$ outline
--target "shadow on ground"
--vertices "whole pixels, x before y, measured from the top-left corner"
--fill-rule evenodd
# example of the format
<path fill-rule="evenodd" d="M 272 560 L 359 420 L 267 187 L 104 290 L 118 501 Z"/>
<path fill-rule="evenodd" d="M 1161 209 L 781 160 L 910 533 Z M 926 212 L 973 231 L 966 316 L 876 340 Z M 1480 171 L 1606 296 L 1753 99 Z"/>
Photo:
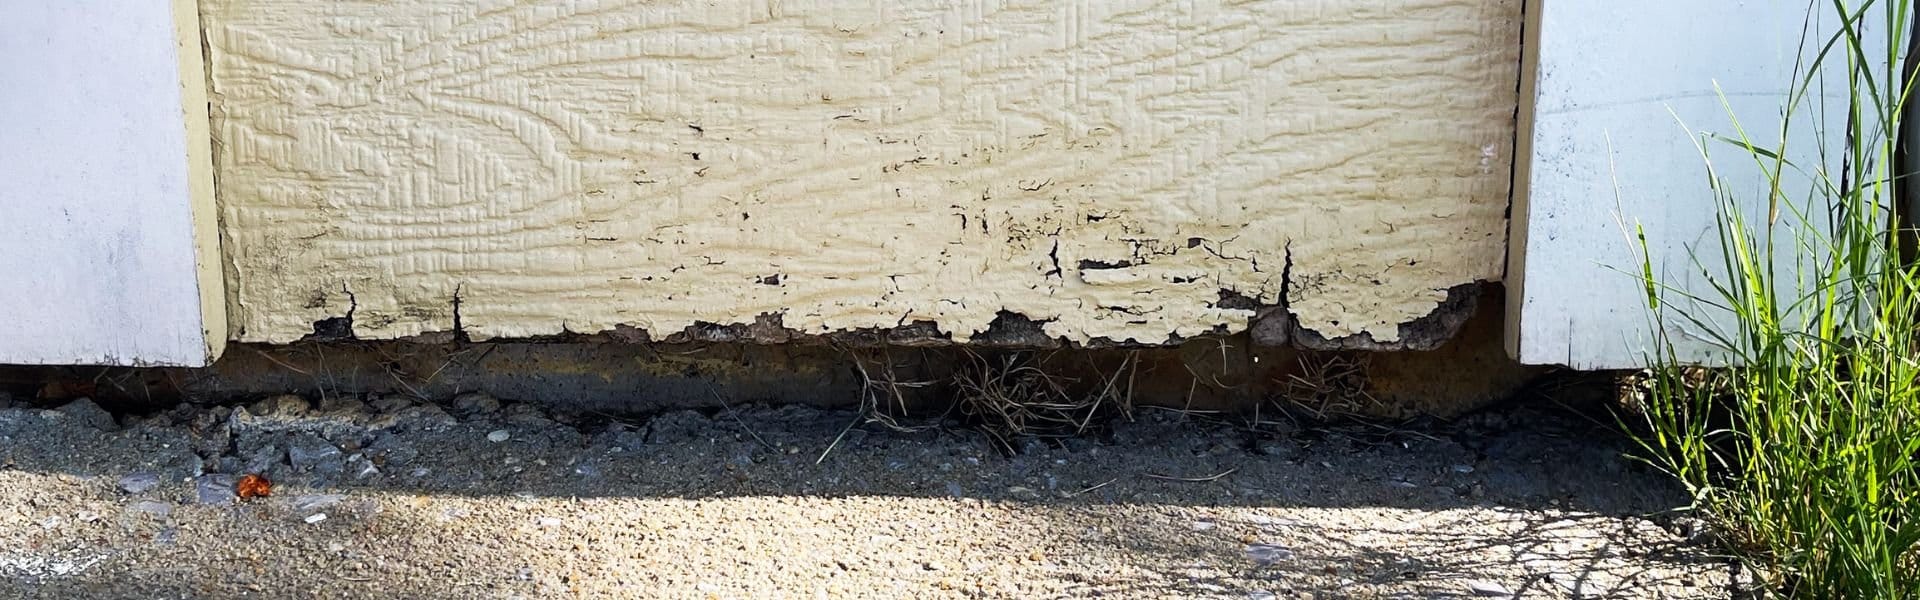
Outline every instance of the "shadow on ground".
<path fill-rule="evenodd" d="M 641 421 L 559 418 L 525 406 L 376 404 L 242 409 L 187 407 L 145 418 L 75 409 L 0 411 L 0 519 L 0 589 L 26 596 L 223 597 L 275 596 L 520 597 L 1409 597 L 1729 597 L 1728 566 L 1675 533 L 1665 511 L 1685 501 L 1665 481 L 1622 457 L 1622 441 L 1596 425 L 1553 412 L 1511 407 L 1424 432 L 1364 426 L 1254 431 L 1167 411 L 1145 411 L 1090 438 L 1018 441 L 1010 454 L 975 431 L 939 428 L 909 434 L 860 423 L 853 413 L 794 407 L 725 407 L 709 412 L 672 412 Z M 262 473 L 277 483 L 273 497 L 240 501 L 201 491 L 210 474 Z M 155 479 L 151 489 L 124 490 L 129 475 Z"/>

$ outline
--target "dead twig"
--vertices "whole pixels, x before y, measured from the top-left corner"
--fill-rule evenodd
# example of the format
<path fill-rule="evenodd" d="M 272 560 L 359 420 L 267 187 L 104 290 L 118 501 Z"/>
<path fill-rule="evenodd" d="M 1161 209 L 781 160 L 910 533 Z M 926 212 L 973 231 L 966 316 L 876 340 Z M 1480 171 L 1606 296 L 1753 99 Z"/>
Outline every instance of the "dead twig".
<path fill-rule="evenodd" d="M 1303 354 L 1299 360 L 1299 373 L 1290 375 L 1283 384 L 1281 396 L 1290 403 L 1321 421 L 1360 416 L 1370 413 L 1370 408 L 1378 408 L 1381 403 L 1368 392 L 1367 370 L 1368 360 L 1365 355 L 1348 355 L 1343 353 Z"/>
<path fill-rule="evenodd" d="M 861 400 L 856 415 L 829 444 L 816 459 L 815 464 L 821 464 L 852 430 L 863 422 L 874 422 L 896 431 L 911 433 L 928 429 L 933 426 L 906 426 L 887 413 L 890 408 L 904 413 L 907 405 L 904 389 L 917 389 L 931 386 L 935 382 L 929 381 L 900 382 L 894 376 L 891 354 L 883 355 L 885 366 L 884 379 L 876 379 L 868 369 L 865 360 L 856 353 L 846 351 L 861 379 Z M 882 401 L 882 395 L 889 399 Z"/>
<path fill-rule="evenodd" d="M 1143 476 L 1153 479 L 1181 482 L 1209 482 L 1218 480 L 1234 473 L 1238 470 L 1236 467 L 1211 476 L 1195 478 L 1191 478 L 1168 476 L 1149 473 L 1143 473 Z"/>
<path fill-rule="evenodd" d="M 1030 352 L 1012 352 L 986 356 L 971 350 L 962 350 L 968 359 L 954 379 L 958 394 L 957 404 L 962 413 L 976 420 L 982 430 L 1007 449 L 1011 449 L 1010 439 L 1024 436 L 1063 437 L 1084 434 L 1098 416 L 1117 410 L 1130 412 L 1132 407 L 1131 393 L 1133 376 L 1138 364 L 1137 353 L 1128 353 L 1111 372 L 1102 372 L 1098 365 L 1093 365 L 1094 377 L 1089 390 L 1078 386 L 1078 381 L 1060 374 L 1052 355 L 1036 355 Z"/>
<path fill-rule="evenodd" d="M 777 451 L 777 447 L 769 443 L 759 435 L 739 417 L 737 413 L 731 406 L 710 384 L 707 388 L 709 392 L 721 405 L 731 418 L 753 439 L 768 450 Z"/>
<path fill-rule="evenodd" d="M 1073 497 L 1089 493 L 1108 486 L 1116 482 L 1119 478 L 1113 478 L 1090 487 L 1075 492 L 1068 495 L 1068 497 Z"/>
<path fill-rule="evenodd" d="M 861 417 L 856 416 L 830 443 L 817 458 L 815 462 L 816 465 L 823 463 L 826 457 L 830 454 L 852 429 L 861 422 Z"/>
<path fill-rule="evenodd" d="M 265 359 L 288 370 L 304 375 L 311 376 L 311 373 L 280 360 L 257 348 L 250 348 L 248 349 Z"/>
<path fill-rule="evenodd" d="M 889 412 L 904 414 L 908 410 L 905 389 L 918 389 L 933 386 L 934 381 L 899 381 L 894 375 L 894 365 L 889 351 L 883 354 L 885 370 L 883 378 L 876 379 L 868 370 L 863 359 L 855 354 L 853 362 L 862 379 L 862 399 L 860 408 L 861 418 L 868 422 L 876 422 L 896 431 L 911 433 L 931 429 L 934 425 L 910 426 L 900 423 Z"/>

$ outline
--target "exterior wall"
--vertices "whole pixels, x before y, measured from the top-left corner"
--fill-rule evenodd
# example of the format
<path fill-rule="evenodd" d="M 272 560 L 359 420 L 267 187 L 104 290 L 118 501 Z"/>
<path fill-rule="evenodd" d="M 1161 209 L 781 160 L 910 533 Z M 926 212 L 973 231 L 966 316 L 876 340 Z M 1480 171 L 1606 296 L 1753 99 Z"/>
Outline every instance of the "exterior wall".
<path fill-rule="evenodd" d="M 205 365 L 224 348 L 227 332 L 219 257 L 205 75 L 192 0 L 155 2 L 0 2 L 0 158 L 0 286 L 0 364 Z"/>
<path fill-rule="evenodd" d="M 358 338 L 395 338 L 455 330 L 477 340 L 636 328 L 658 337 L 702 324 L 777 322 L 805 334 L 922 324 L 962 342 L 979 336 L 1007 312 L 1038 322 L 1049 337 L 1164 343 L 1177 336 L 1245 330 L 1259 305 L 1285 305 L 1300 328 L 1326 338 L 1399 339 L 1400 325 L 1430 314 L 1457 285 L 1501 279 L 1520 37 L 1519 0 L 1348 0 L 1224 4 L 1165 0 L 960 2 L 575 2 L 204 0 L 234 339 L 285 343 L 316 332 L 316 322 L 345 323 Z"/>
<path fill-rule="evenodd" d="M 1781 249 L 1774 265 L 1781 298 L 1799 298 L 1814 291 L 1783 289 L 1806 276 L 1827 245 L 1827 206 L 1813 204 L 1814 174 L 1847 173 L 1844 128 L 1849 119 L 1845 62 L 1836 52 L 1799 97 L 1791 119 L 1783 119 L 1793 83 L 1808 76 L 1807 65 L 1842 29 L 1833 6 L 1735 0 L 1576 2 L 1532 1 L 1528 64 L 1519 178 L 1525 193 L 1515 195 L 1507 330 L 1510 353 L 1523 363 L 1590 370 L 1643 368 L 1658 349 L 1677 361 L 1723 365 L 1731 358 L 1714 342 L 1737 322 L 1715 287 L 1728 285 L 1717 227 L 1721 199 L 1741 208 L 1749 225 L 1773 223 L 1774 244 Z M 1790 162 L 1775 181 L 1740 147 L 1709 138 L 1710 133 L 1732 140 L 1745 137 Z M 1647 300 L 1643 266 L 1660 282 L 1666 311 L 1657 331 Z M 1885 28 L 1867 26 L 1857 41 L 1867 56 L 1887 55 Z M 1769 214 L 1772 202 L 1779 202 L 1779 220 Z M 1794 215 L 1815 215 L 1811 224 Z"/>

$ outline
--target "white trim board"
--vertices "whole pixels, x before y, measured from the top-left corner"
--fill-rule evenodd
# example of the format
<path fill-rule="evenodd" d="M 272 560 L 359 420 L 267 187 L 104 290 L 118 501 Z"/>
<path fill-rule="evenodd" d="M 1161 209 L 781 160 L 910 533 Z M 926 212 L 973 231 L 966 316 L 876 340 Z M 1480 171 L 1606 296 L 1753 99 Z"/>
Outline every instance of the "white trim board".
<path fill-rule="evenodd" d="M 212 185 L 205 80 L 195 2 L 188 0 L 165 2 L 0 2 L 0 155 L 0 282 L 0 364 L 204 365 L 220 354 L 226 337 L 224 288 L 220 271 Z"/>
<path fill-rule="evenodd" d="M 1732 135 L 1732 113 L 1757 144 L 1770 147 L 1779 141 L 1781 108 L 1803 46 L 1815 47 L 1839 27 L 1829 3 L 1778 0 L 1531 0 L 1529 4 L 1508 269 L 1508 348 L 1521 363 L 1563 365 L 1585 370 L 1643 367 L 1653 336 L 1633 229 L 1644 226 L 1657 279 L 1695 294 L 1711 295 L 1696 260 L 1717 265 L 1714 198 L 1708 185 L 1707 165 L 1695 143 L 1705 131 Z M 1730 143 L 1702 140 L 1716 171 L 1753 219 L 1766 219 L 1763 180 L 1754 161 Z M 1788 157 L 1812 167 L 1824 142 L 1837 166 L 1840 135 L 1822 142 L 1812 129 L 1818 120 L 1837 130 L 1846 123 L 1844 100 L 1801 111 L 1789 136 Z M 1663 323 L 1681 360 L 1711 364 L 1722 360 L 1704 332 L 1675 318 Z M 1824 70 L 1827 92 L 1844 98 L 1844 73 Z M 1789 198 L 1805 198 L 1805 179 L 1787 185 Z M 1714 322 L 1715 311 L 1690 307 Z M 1885 48 L 1881 39 L 1865 42 L 1871 47 Z"/>

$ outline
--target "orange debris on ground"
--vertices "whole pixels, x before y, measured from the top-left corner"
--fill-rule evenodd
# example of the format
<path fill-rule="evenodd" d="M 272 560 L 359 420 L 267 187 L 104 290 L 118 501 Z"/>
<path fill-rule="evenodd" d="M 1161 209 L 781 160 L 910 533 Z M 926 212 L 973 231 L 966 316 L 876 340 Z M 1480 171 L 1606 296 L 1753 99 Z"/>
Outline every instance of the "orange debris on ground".
<path fill-rule="evenodd" d="M 244 499 L 271 496 L 271 482 L 263 476 L 256 474 L 249 474 L 241 477 L 236 483 L 235 492 L 239 498 Z"/>

